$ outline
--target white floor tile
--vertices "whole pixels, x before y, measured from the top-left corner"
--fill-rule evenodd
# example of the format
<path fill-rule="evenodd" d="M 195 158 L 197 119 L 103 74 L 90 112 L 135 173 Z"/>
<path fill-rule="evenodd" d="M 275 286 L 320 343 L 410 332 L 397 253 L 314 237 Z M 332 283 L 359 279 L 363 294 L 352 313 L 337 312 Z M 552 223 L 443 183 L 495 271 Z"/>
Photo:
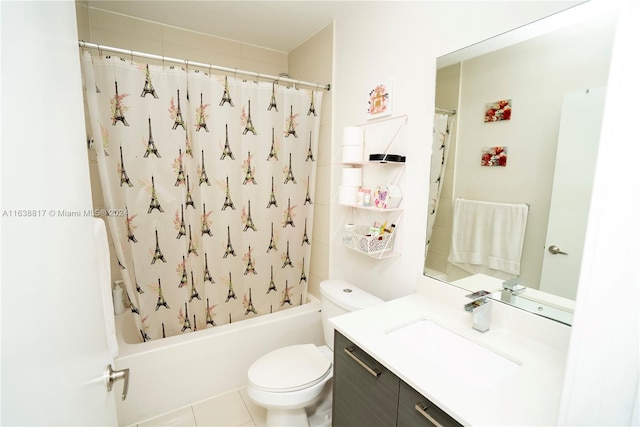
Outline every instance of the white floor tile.
<path fill-rule="evenodd" d="M 192 407 L 196 422 L 196 425 L 200 427 L 205 426 L 234 427 L 242 426 L 252 422 L 252 418 L 249 411 L 245 405 L 243 399 L 238 391 L 234 391 L 196 404 Z"/>
<path fill-rule="evenodd" d="M 151 420 L 138 424 L 139 427 L 148 426 L 160 427 L 169 426 L 197 427 L 193 411 L 191 407 L 183 408 L 162 416 L 157 417 Z"/>
<path fill-rule="evenodd" d="M 241 396 L 245 404 L 248 409 L 252 419 L 256 427 L 264 427 L 266 423 L 266 409 L 255 404 L 249 397 L 245 388 L 239 390 Z"/>

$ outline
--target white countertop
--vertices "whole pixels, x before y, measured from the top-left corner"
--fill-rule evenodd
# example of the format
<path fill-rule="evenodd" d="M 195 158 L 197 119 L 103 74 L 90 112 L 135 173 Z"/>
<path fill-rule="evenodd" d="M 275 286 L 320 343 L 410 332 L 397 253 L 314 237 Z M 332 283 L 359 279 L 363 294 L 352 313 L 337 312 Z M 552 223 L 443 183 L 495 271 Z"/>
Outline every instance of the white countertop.
<path fill-rule="evenodd" d="M 492 325 L 489 331 L 482 333 L 472 329 L 472 314 L 463 310 L 463 306 L 468 300 L 464 296 L 466 292 L 432 279 L 425 287 L 418 286 L 417 293 L 362 310 L 331 318 L 335 328 L 407 383 L 464 425 L 555 425 L 560 402 L 570 327 L 566 326 L 496 302 L 492 302 Z M 482 372 L 483 366 L 465 366 L 452 374 L 436 364 L 426 363 L 419 350 L 407 351 L 400 346 L 389 344 L 388 331 L 419 319 L 426 319 L 518 363 L 517 367 L 506 374 L 485 376 L 485 380 L 478 381 L 472 372 Z M 443 353 L 448 348 L 433 344 Z M 445 297 L 435 294 L 445 292 Z"/>

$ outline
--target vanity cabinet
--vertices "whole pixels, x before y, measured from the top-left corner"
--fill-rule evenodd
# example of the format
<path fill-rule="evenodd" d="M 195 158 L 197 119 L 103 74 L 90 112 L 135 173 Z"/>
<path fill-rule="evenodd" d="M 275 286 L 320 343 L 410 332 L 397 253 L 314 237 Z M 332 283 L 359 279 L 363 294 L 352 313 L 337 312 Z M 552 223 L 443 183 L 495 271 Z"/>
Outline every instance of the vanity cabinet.
<path fill-rule="evenodd" d="M 336 331 L 334 343 L 333 413 L 332 422 L 332 427 L 353 427 L 357 426 L 378 427 L 386 427 L 395 426 L 398 404 L 399 378 L 394 374 L 342 335 Z"/>
<path fill-rule="evenodd" d="M 452 426 L 461 425 L 373 358 L 337 331 L 336 330 L 334 344 L 333 412 L 332 427 L 375 427 Z"/>
<path fill-rule="evenodd" d="M 460 426 L 462 425 L 426 398 L 403 381 L 400 382 L 398 409 L 397 427 L 441 426 Z"/>

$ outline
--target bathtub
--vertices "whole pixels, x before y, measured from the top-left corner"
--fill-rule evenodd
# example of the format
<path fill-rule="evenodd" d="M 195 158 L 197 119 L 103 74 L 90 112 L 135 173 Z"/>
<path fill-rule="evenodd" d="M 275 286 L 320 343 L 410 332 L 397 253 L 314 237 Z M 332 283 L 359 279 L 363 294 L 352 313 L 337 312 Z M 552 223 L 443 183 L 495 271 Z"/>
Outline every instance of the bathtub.
<path fill-rule="evenodd" d="M 120 398 L 123 383 L 119 381 L 115 386 L 118 420 L 120 426 L 129 426 L 212 397 L 247 386 L 247 370 L 254 361 L 265 353 L 282 346 L 305 343 L 324 344 L 319 300 L 308 293 L 308 300 L 306 304 L 270 314 L 155 341 L 141 342 L 133 321 L 133 314 L 128 311 L 116 317 L 119 353 L 114 361 L 115 369 L 129 368 L 130 374 L 128 396 L 124 402 Z"/>

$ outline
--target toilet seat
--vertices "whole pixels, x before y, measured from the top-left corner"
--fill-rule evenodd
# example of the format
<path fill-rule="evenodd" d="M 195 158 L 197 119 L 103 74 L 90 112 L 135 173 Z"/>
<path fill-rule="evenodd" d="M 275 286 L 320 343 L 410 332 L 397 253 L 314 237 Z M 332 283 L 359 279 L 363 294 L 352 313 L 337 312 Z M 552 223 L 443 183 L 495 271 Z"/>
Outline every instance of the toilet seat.
<path fill-rule="evenodd" d="M 253 363 L 248 370 L 248 379 L 251 386 L 259 390 L 271 392 L 278 392 L 282 393 L 296 391 L 311 387 L 323 381 L 331 372 L 332 363 L 315 344 L 303 344 L 283 347 L 266 354 Z"/>

